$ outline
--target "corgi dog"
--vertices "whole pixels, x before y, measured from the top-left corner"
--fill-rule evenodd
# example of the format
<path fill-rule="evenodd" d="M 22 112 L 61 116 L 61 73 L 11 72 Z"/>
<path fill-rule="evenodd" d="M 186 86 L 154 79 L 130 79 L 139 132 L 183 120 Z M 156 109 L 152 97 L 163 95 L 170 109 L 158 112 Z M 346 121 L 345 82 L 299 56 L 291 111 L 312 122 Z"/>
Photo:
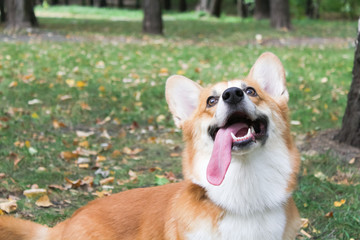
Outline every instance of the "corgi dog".
<path fill-rule="evenodd" d="M 258 58 L 247 77 L 243 79 L 221 82 L 205 88 L 182 76 L 171 76 L 166 83 L 166 99 L 176 125 L 182 129 L 185 146 L 183 154 L 183 169 L 184 181 L 156 187 L 134 189 L 95 200 L 76 211 L 73 216 L 52 228 L 28 221 L 6 216 L 0 217 L 0 240 L 22 239 L 27 240 L 68 240 L 115 239 L 130 240 L 139 239 L 154 240 L 158 239 L 179 240 L 265 240 L 295 239 L 300 226 L 300 217 L 292 197 L 292 193 L 296 185 L 300 162 L 299 154 L 291 137 L 287 104 L 289 97 L 285 84 L 285 71 L 280 61 L 273 53 L 264 53 Z"/>

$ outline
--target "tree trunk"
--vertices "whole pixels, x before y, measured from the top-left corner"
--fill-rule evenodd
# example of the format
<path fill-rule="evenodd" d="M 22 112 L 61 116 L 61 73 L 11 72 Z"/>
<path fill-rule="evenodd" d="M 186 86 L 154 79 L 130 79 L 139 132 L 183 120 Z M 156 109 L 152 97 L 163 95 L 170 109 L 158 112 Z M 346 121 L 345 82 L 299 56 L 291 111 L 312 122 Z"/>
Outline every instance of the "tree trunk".
<path fill-rule="evenodd" d="M 123 0 L 118 0 L 118 8 L 123 8 L 124 7 Z"/>
<path fill-rule="evenodd" d="M 99 7 L 107 7 L 107 1 L 105 0 L 100 0 Z"/>
<path fill-rule="evenodd" d="M 5 6 L 4 0 L 0 0 L 0 22 L 5 22 L 6 18 L 5 13 L 5 8 L 4 4 Z"/>
<path fill-rule="evenodd" d="M 57 0 L 52 0 L 52 3 L 50 4 L 54 5 L 58 5 L 59 3 L 59 1 Z"/>
<path fill-rule="evenodd" d="M 140 1 L 141 0 L 136 0 L 135 7 L 136 9 L 140 9 L 141 6 Z"/>
<path fill-rule="evenodd" d="M 144 0 L 143 3 L 144 14 L 143 23 L 143 31 L 144 33 L 155 34 L 163 34 L 163 26 L 162 17 L 161 4 L 160 0 Z"/>
<path fill-rule="evenodd" d="M 209 8 L 209 4 L 208 0 L 200 0 L 200 1 L 197 7 L 197 10 L 200 11 L 208 12 Z"/>
<path fill-rule="evenodd" d="M 94 6 L 94 0 L 90 0 L 89 2 L 90 6 Z"/>
<path fill-rule="evenodd" d="M 271 26 L 277 29 L 286 30 L 290 30 L 291 28 L 290 17 L 289 0 L 271 0 L 270 3 L 270 22 Z"/>
<path fill-rule="evenodd" d="M 180 12 L 184 12 L 187 11 L 187 4 L 186 0 L 179 0 L 179 10 Z"/>
<path fill-rule="evenodd" d="M 171 10 L 171 0 L 164 0 L 164 9 L 167 10 Z"/>
<path fill-rule="evenodd" d="M 221 6 L 222 0 L 213 0 L 211 1 L 210 10 L 210 14 L 214 16 L 219 18 L 221 14 Z"/>
<path fill-rule="evenodd" d="M 10 0 L 5 2 L 6 6 L 7 15 L 6 22 L 6 27 L 7 31 L 14 32 L 15 32 L 21 29 L 29 27 L 34 27 L 38 25 L 37 19 L 35 15 L 33 7 L 34 7 L 34 3 L 33 0 Z"/>
<path fill-rule="evenodd" d="M 247 7 L 248 8 L 244 1 L 245 0 L 237 0 L 236 4 L 237 6 L 237 15 L 243 18 L 246 18 L 248 15 L 248 11 Z"/>
<path fill-rule="evenodd" d="M 65 1 L 65 5 L 69 5 L 69 0 L 65 0 L 64 3 Z"/>
<path fill-rule="evenodd" d="M 335 137 L 339 142 L 354 146 L 355 147 L 360 148 L 360 20 L 359 18 L 358 29 L 357 44 L 355 52 L 354 62 L 352 74 L 352 82 L 348 96 L 347 106 L 343 118 L 342 123 L 342 127 L 339 133 Z"/>
<path fill-rule="evenodd" d="M 305 11 L 307 16 L 308 17 L 312 19 L 319 19 L 319 5 L 320 5 L 318 0 L 306 0 L 306 7 Z"/>
<path fill-rule="evenodd" d="M 259 20 L 262 19 L 268 19 L 270 16 L 270 1 L 268 0 L 255 0 L 255 10 L 254 15 L 255 19 Z"/>

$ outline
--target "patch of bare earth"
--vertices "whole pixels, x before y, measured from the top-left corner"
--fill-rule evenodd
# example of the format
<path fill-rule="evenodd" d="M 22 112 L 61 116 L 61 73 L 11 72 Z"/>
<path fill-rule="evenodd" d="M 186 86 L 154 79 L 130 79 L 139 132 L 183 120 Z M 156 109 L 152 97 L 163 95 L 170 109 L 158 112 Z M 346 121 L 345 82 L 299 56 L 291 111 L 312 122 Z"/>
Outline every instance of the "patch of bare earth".
<path fill-rule="evenodd" d="M 308 155 L 323 154 L 328 154 L 333 157 L 338 158 L 344 161 L 349 161 L 354 158 L 358 164 L 360 161 L 360 149 L 346 144 L 340 143 L 334 139 L 339 130 L 340 129 L 330 129 L 322 131 L 311 134 L 300 136 L 296 139 L 298 147 L 302 154 Z"/>

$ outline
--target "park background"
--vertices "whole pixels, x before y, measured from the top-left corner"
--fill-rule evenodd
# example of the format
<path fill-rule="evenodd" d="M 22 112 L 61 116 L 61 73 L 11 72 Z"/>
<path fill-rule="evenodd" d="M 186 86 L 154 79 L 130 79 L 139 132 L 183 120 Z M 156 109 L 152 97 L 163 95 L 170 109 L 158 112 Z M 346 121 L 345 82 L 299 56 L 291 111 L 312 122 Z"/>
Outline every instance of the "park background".
<path fill-rule="evenodd" d="M 183 147 L 180 131 L 175 128 L 164 98 L 164 83 L 170 75 L 181 74 L 204 85 L 246 76 L 258 56 L 265 51 L 274 52 L 281 60 L 285 68 L 290 99 L 292 133 L 301 151 L 302 164 L 298 187 L 294 195 L 304 223 L 297 239 L 360 239 L 360 151 L 358 107 L 352 112 L 347 96 L 351 88 L 358 94 L 360 78 L 360 49 L 355 56 L 360 4 L 357 0 L 200 0 L 135 1 L 127 0 L 54 0 L 50 1 L 0 0 L 1 19 L 0 32 L 0 214 L 8 214 L 52 226 L 70 216 L 78 208 L 93 199 L 133 188 L 159 185 L 181 180 L 181 151 Z M 340 134 L 350 130 L 352 139 L 341 139 Z M 347 106 L 349 122 L 341 123 Z"/>

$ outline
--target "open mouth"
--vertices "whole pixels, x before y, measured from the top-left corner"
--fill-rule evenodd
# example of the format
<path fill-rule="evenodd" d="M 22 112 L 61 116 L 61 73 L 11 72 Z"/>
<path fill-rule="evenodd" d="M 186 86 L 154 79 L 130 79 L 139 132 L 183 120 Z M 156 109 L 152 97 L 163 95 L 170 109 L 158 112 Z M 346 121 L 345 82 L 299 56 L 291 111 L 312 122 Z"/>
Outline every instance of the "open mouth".
<path fill-rule="evenodd" d="M 267 136 L 268 118 L 265 116 L 259 116 L 256 120 L 252 120 L 245 114 L 241 112 L 236 112 L 231 114 L 227 120 L 225 125 L 220 127 L 218 126 L 211 126 L 208 131 L 213 140 L 215 140 L 220 129 L 221 132 L 225 131 L 229 132 L 232 138 L 232 148 L 237 147 L 243 147 L 248 145 L 253 142 L 265 140 Z"/>

